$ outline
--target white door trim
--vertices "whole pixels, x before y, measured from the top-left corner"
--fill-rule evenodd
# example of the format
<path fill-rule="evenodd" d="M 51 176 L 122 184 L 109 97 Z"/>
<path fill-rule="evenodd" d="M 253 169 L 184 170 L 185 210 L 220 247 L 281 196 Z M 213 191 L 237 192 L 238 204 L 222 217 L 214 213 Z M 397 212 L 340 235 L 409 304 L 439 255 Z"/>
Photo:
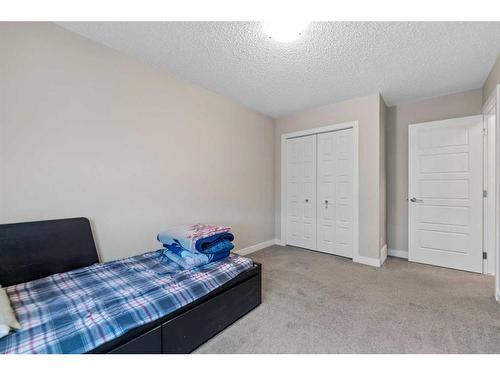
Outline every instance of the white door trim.
<path fill-rule="evenodd" d="M 495 147 L 495 171 L 496 173 L 500 165 L 500 88 L 500 84 L 497 84 L 483 107 L 483 113 L 495 103 L 496 109 Z M 496 300 L 500 302 L 500 199 L 496 199 L 495 200 L 495 223 L 493 228 L 489 227 L 495 231 L 495 250 L 494 248 L 495 256 L 495 296 Z M 500 178 L 495 178 L 495 188 L 494 192 L 496 198 L 500 198 Z"/>
<path fill-rule="evenodd" d="M 496 298 L 498 302 L 500 299 L 500 227 L 500 199 L 498 199 L 500 196 L 500 178 L 497 178 L 495 183 L 496 205 L 496 223 L 495 227 L 496 233 L 496 244 L 495 248 L 496 260 L 495 274 L 496 282 Z M 497 171 L 500 166 L 500 84 L 497 84 L 496 89 L 496 151 L 495 170 Z"/>
<path fill-rule="evenodd" d="M 282 134 L 281 137 L 281 230 L 280 243 L 282 246 L 286 245 L 286 183 L 287 179 L 286 172 L 286 163 L 287 158 L 286 149 L 286 141 L 287 139 L 347 129 L 353 128 L 353 146 L 354 150 L 353 167 L 353 209 L 354 213 L 353 218 L 353 261 L 359 258 L 359 125 L 358 121 L 351 121 L 317 128 Z"/>
<path fill-rule="evenodd" d="M 495 161 L 496 155 L 496 135 L 498 127 L 498 112 L 496 109 L 495 89 L 492 94 L 488 99 L 483 106 L 482 111 L 484 122 L 483 126 L 485 131 L 484 144 L 484 149 L 483 170 L 484 176 L 483 189 L 487 191 L 487 196 L 483 201 L 484 205 L 483 210 L 484 219 L 483 236 L 483 251 L 487 253 L 487 258 L 484 262 L 483 269 L 484 274 L 496 275 L 495 267 L 497 262 L 493 263 L 498 257 L 495 244 L 496 240 L 495 230 L 495 223 L 498 219 L 498 213 L 496 209 L 496 165 Z M 496 111 L 496 115 L 496 123 L 491 126 L 486 123 L 487 117 L 492 111 Z"/>

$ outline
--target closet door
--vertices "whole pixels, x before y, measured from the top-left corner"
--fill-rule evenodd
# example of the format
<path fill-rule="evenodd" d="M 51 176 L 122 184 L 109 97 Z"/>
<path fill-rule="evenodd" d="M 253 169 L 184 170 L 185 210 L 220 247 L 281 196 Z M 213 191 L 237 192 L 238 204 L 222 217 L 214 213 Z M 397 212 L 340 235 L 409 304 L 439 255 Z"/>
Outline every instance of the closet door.
<path fill-rule="evenodd" d="M 287 236 L 287 244 L 294 246 L 302 247 L 315 250 L 316 248 L 316 174 L 316 135 L 313 135 L 304 137 L 287 139 L 287 160 L 286 164 L 287 172 L 287 226 L 286 230 Z"/>
<path fill-rule="evenodd" d="M 317 188 L 318 194 L 317 212 L 318 216 L 317 237 L 317 250 L 351 258 L 353 254 L 353 151 L 353 128 L 327 133 L 318 134 L 318 184 Z"/>

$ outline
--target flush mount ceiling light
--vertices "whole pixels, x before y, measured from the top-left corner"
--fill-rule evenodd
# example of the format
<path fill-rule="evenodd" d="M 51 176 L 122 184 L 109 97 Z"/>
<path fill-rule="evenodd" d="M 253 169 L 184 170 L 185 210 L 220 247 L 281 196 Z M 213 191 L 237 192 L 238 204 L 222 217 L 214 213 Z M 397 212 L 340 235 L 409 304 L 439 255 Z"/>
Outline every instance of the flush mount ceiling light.
<path fill-rule="evenodd" d="M 292 21 L 286 20 L 284 21 L 272 21 L 262 22 L 262 29 L 265 34 L 269 36 L 269 38 L 281 43 L 291 42 L 299 38 L 302 34 L 309 24 L 309 22 L 303 21 Z"/>

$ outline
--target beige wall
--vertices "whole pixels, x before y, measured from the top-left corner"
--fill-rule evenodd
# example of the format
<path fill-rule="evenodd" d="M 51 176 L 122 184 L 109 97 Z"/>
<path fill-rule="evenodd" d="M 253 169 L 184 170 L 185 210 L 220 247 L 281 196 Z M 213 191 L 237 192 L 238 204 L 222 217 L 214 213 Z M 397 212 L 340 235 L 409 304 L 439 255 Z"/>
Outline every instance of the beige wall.
<path fill-rule="evenodd" d="M 275 204 L 276 237 L 281 239 L 281 145 L 281 134 L 307 129 L 357 120 L 359 121 L 359 137 L 360 189 L 359 206 L 360 228 L 360 255 L 378 259 L 380 255 L 380 234 L 385 228 L 381 230 L 379 213 L 380 199 L 380 119 L 379 115 L 380 107 L 380 96 L 376 94 L 308 110 L 276 120 L 275 149 L 275 185 L 276 189 Z"/>
<path fill-rule="evenodd" d="M 486 80 L 482 91 L 483 103 L 485 103 L 491 93 L 498 83 L 499 85 L 500 83 L 500 53 Z"/>
<path fill-rule="evenodd" d="M 408 182 L 408 124 L 481 114 L 482 102 L 482 89 L 477 89 L 460 93 L 395 106 L 388 109 L 388 117 L 386 137 L 387 169 L 387 213 L 388 245 L 389 249 L 408 251 L 408 204 L 407 200 Z"/>
<path fill-rule="evenodd" d="M 173 79 L 164 73 L 52 24 L 4 24 L 0 25 L 0 175 L 0 223 L 79 216 L 91 218 L 102 259 L 109 260 L 159 248 L 155 234 L 169 224 L 201 221 L 233 225 L 237 248 L 247 247 L 274 238 L 274 137 L 273 120 L 195 85 Z"/>

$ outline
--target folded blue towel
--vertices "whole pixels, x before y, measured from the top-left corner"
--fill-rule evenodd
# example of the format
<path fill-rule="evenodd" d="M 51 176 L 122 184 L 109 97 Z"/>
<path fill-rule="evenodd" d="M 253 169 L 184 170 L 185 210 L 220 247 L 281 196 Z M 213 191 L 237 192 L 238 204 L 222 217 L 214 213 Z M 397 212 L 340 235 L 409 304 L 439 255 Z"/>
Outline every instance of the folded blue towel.
<path fill-rule="evenodd" d="M 231 243 L 234 239 L 234 235 L 228 231 L 224 233 L 220 233 L 204 238 L 198 239 L 195 244 L 195 249 L 200 252 L 206 254 L 215 253 L 222 250 L 219 249 L 232 250 L 235 246 Z"/>
<path fill-rule="evenodd" d="M 184 269 L 190 269 L 202 266 L 203 265 L 223 259 L 230 255 L 230 251 L 234 246 L 229 242 L 226 244 L 221 243 L 217 245 L 218 251 L 210 254 L 204 254 L 197 251 L 190 251 L 175 243 L 168 245 L 164 245 L 167 249 L 163 251 L 163 255 L 170 261 Z"/>
<path fill-rule="evenodd" d="M 184 269 L 190 269 L 204 265 L 209 263 L 209 259 L 207 255 L 197 252 L 188 251 L 176 243 L 169 245 L 164 245 L 167 249 L 163 251 L 163 255 L 167 258 L 172 262 L 178 265 Z"/>

